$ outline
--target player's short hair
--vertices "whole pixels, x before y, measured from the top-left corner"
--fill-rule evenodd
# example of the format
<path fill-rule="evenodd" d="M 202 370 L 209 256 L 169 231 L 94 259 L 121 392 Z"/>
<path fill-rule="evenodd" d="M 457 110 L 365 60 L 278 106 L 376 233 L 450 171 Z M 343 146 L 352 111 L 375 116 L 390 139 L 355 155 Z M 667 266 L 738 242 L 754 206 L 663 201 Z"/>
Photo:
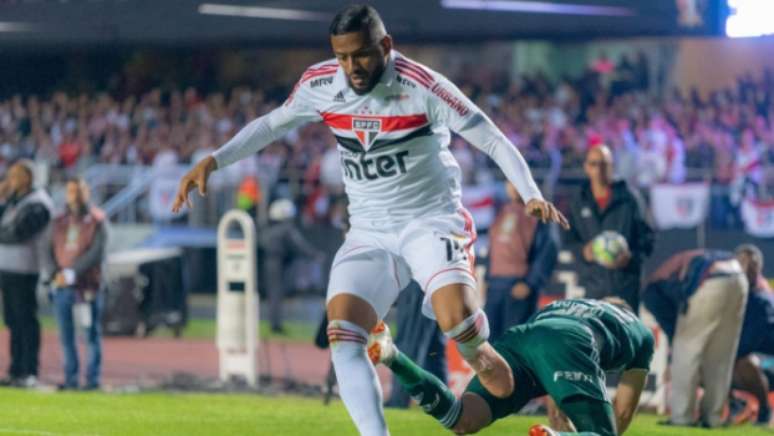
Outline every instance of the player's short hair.
<path fill-rule="evenodd" d="M 744 255 L 748 256 L 752 259 L 762 267 L 764 262 L 763 252 L 754 244 L 743 244 L 736 247 L 735 252 L 736 256 Z"/>
<path fill-rule="evenodd" d="M 328 32 L 333 36 L 356 32 L 366 32 L 372 41 L 380 41 L 386 34 L 386 30 L 383 22 L 379 14 L 371 5 L 355 4 L 347 7 L 336 14 L 332 21 Z"/>

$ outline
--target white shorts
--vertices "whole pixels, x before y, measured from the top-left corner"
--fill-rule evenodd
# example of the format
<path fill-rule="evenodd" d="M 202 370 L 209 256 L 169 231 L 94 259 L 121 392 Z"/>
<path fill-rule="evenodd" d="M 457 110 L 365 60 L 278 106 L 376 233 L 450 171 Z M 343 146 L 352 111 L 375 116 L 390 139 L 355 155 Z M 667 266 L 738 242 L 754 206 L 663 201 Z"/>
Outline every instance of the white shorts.
<path fill-rule="evenodd" d="M 383 319 L 402 290 L 414 279 L 425 293 L 422 312 L 431 319 L 435 318 L 430 302 L 430 297 L 435 290 L 447 285 L 461 283 L 477 288 L 473 271 L 474 263 L 473 244 L 477 238 L 472 218 L 467 210 L 459 209 L 457 213 L 416 219 L 402 229 L 391 232 L 380 232 L 357 229 L 350 230 L 333 261 L 326 302 L 340 294 L 352 294 L 366 300 L 374 309 L 379 319 Z"/>

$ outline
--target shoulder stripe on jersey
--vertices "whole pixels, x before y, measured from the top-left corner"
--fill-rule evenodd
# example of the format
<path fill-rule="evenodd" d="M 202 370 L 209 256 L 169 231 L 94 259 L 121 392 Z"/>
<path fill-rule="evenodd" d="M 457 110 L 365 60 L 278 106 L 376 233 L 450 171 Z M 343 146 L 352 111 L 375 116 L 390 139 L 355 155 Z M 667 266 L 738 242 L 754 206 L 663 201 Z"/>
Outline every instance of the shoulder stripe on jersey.
<path fill-rule="evenodd" d="M 399 65 L 404 66 L 416 72 L 419 76 L 432 83 L 434 79 L 422 66 L 409 60 L 405 58 L 398 58 L 394 61 Z"/>
<path fill-rule="evenodd" d="M 415 73 L 413 71 L 401 66 L 397 65 L 396 64 L 395 69 L 398 73 L 411 79 L 415 82 L 429 89 L 431 87 L 431 83 L 427 82 L 427 81 L 421 78 Z"/>
<path fill-rule="evenodd" d="M 390 132 L 394 131 L 418 128 L 428 124 L 427 114 L 400 115 L 396 116 L 365 116 L 327 112 L 322 112 L 323 122 L 330 127 L 343 130 L 353 130 L 353 119 L 377 120 L 381 121 L 380 132 Z"/>
<path fill-rule="evenodd" d="M 300 81 L 304 81 L 308 78 L 313 76 L 335 72 L 339 67 L 338 63 L 334 63 L 330 64 L 327 64 L 316 67 L 308 68 L 302 75 Z"/>
<path fill-rule="evenodd" d="M 300 85 L 316 77 L 335 74 L 339 65 L 336 63 L 320 65 L 319 67 L 313 67 L 309 68 L 302 74 L 301 78 L 297 81 L 284 104 L 287 105 L 291 103 Z"/>
<path fill-rule="evenodd" d="M 338 63 L 334 62 L 333 63 L 325 64 L 316 67 L 312 67 L 308 68 L 305 72 L 311 72 L 317 70 L 324 69 L 332 67 L 338 67 L 339 65 Z"/>
<path fill-rule="evenodd" d="M 322 76 L 331 75 L 335 74 L 337 71 L 336 67 L 331 69 L 328 69 L 305 74 L 302 76 L 299 82 L 302 83 L 309 81 L 311 79 Z"/>
<path fill-rule="evenodd" d="M 306 70 L 303 74 L 302 77 L 307 75 L 316 74 L 321 72 L 334 71 L 338 69 L 338 65 L 331 65 L 329 66 L 328 66 Z"/>

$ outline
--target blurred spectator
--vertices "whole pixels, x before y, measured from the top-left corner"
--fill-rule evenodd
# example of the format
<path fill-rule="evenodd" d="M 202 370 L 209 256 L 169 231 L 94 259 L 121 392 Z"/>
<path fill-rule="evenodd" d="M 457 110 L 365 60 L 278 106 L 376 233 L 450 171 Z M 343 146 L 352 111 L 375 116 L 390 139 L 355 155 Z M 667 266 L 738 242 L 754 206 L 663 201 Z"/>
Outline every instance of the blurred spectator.
<path fill-rule="evenodd" d="M 600 145 L 587 152 L 584 169 L 589 180 L 582 185 L 580 192 L 571 205 L 569 220 L 572 228 L 566 233 L 567 243 L 579 265 L 579 285 L 585 288 L 587 298 L 601 298 L 615 296 L 622 298 L 635 312 L 639 314 L 639 292 L 643 260 L 652 253 L 654 242 L 654 233 L 639 196 L 630 190 L 626 181 L 613 181 L 613 161 L 612 154 L 607 146 Z M 606 230 L 617 232 L 626 239 L 629 249 L 612 268 L 608 268 L 594 261 L 591 248 L 593 239 Z"/>
<path fill-rule="evenodd" d="M 769 355 L 774 355 L 774 337 L 770 334 L 774 329 L 774 296 L 769 289 L 766 281 L 762 274 L 764 259 L 763 255 L 759 248 L 749 243 L 736 248 L 735 254 L 745 273 L 749 286 L 749 290 L 733 375 L 733 386 L 738 389 L 743 389 L 753 394 L 759 402 L 759 409 L 755 424 L 762 425 L 768 425 L 771 417 L 771 409 L 768 396 L 770 389 L 769 382 L 760 365 L 759 361 L 752 353 L 759 353 Z"/>
<path fill-rule="evenodd" d="M 99 389 L 102 356 L 101 345 L 101 318 L 104 297 L 102 293 L 102 264 L 104 260 L 107 241 L 107 221 L 103 211 L 89 204 L 89 190 L 84 181 L 78 178 L 72 178 L 66 182 L 66 211 L 53 221 L 51 240 L 51 252 L 53 256 L 53 273 L 52 278 L 53 298 L 64 362 L 64 382 L 58 387 L 62 390 L 79 388 L 79 362 L 75 329 L 75 314 L 85 331 L 88 354 L 85 389 L 90 390 Z"/>
<path fill-rule="evenodd" d="M 40 346 L 40 326 L 37 314 L 37 287 L 40 274 L 47 266 L 44 261 L 48 259 L 46 233 L 53 210 L 52 200 L 44 190 L 34 188 L 34 163 L 27 161 L 19 161 L 10 168 L 5 178 L 0 184 L 0 265 L 0 286 L 3 298 L 3 316 L 10 333 L 10 350 L 11 362 L 8 372 L 8 377 L 2 380 L 2 384 L 23 387 L 34 387 L 37 383 L 39 350 Z"/>
<path fill-rule="evenodd" d="M 487 289 L 485 309 L 490 325 L 490 337 L 493 342 L 512 326 L 524 323 L 537 310 L 540 293 L 550 277 L 556 264 L 558 249 L 549 224 L 542 223 L 526 213 L 524 203 L 513 185 L 506 183 L 506 189 L 510 202 L 503 206 L 489 232 L 489 267 L 487 273 Z"/>
<path fill-rule="evenodd" d="M 455 79 L 472 99 L 482 106 L 507 136 L 519 147 L 538 178 L 561 167 L 563 177 L 576 177 L 589 144 L 608 143 L 617 159 L 616 175 L 639 186 L 705 180 L 726 186 L 734 182 L 734 203 L 729 202 L 728 189 L 720 189 L 712 210 L 718 224 L 739 225 L 733 216 L 742 196 L 770 198 L 774 195 L 774 180 L 769 181 L 765 167 L 774 155 L 774 76 L 770 71 L 756 77 L 745 74 L 734 89 L 719 90 L 706 97 L 698 93 L 664 92 L 651 84 L 649 59 L 644 52 L 632 53 L 613 59 L 602 53 L 582 75 L 552 82 L 544 73 L 516 76 L 500 73 L 499 69 L 462 68 Z M 139 164 L 195 163 L 197 152 L 223 143 L 243 125 L 277 106 L 289 85 L 264 81 L 259 88 L 236 87 L 201 93 L 198 89 L 150 88 L 140 93 L 117 90 L 72 96 L 60 91 L 45 97 L 15 95 L 0 102 L 0 168 L 21 157 L 48 162 L 55 168 L 51 180 L 60 180 L 92 163 Z M 245 165 L 227 169 L 223 187 L 230 189 L 258 166 L 260 181 L 269 196 L 291 196 L 310 221 L 317 221 L 324 215 L 327 196 L 340 194 L 341 187 L 334 139 L 326 127 L 312 124 L 281 138 Z M 453 137 L 450 149 L 461 165 L 463 184 L 488 183 L 500 174 L 483 155 L 473 152 L 460 138 Z M 754 171 L 749 178 L 743 171 L 760 156 L 760 177 Z M 314 192 L 314 204 L 310 209 L 301 204 Z M 233 192 L 217 201 L 220 209 Z"/>
<path fill-rule="evenodd" d="M 293 203 L 286 198 L 273 201 L 269 209 L 270 224 L 262 233 L 260 242 L 264 252 L 264 264 L 270 311 L 269 309 L 271 327 L 272 331 L 279 333 L 285 332 L 282 325 L 283 320 L 282 303 L 286 288 L 285 271 L 284 265 L 293 257 L 304 255 L 321 261 L 325 258 L 325 254 L 311 245 L 299 231 L 295 225 L 296 209 Z"/>
<path fill-rule="evenodd" d="M 740 264 L 732 253 L 720 251 L 691 250 L 675 254 L 660 266 L 648 279 L 643 298 L 648 309 L 653 314 L 671 342 L 671 395 L 669 402 L 671 412 L 670 423 L 674 425 L 695 425 L 697 388 L 702 385 L 704 393 L 699 405 L 699 416 L 700 424 L 707 427 L 717 427 L 723 424 L 721 415 L 729 390 L 747 298 L 747 280 Z"/>

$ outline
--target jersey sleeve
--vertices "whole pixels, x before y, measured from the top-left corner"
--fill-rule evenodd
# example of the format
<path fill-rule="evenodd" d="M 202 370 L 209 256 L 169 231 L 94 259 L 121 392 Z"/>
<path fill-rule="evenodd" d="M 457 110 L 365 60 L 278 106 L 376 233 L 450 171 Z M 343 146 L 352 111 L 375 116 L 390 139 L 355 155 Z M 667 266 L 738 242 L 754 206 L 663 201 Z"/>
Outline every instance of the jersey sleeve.
<path fill-rule="evenodd" d="M 435 82 L 430 90 L 429 112 L 434 122 L 444 125 L 493 159 L 503 172 L 508 180 L 514 185 L 525 203 L 533 199 L 543 199 L 542 195 L 533 178 L 526 162 L 518 150 L 489 118 L 452 83 L 443 76 L 437 75 Z"/>
<path fill-rule="evenodd" d="M 230 140 L 213 153 L 218 168 L 223 168 L 261 150 L 274 141 L 282 137 L 290 131 L 305 124 L 321 120 L 321 115 L 314 109 L 312 95 L 308 86 L 299 82 L 287 100 L 280 106 L 247 124 Z"/>
<path fill-rule="evenodd" d="M 640 345 L 631 362 L 627 365 L 626 370 L 637 369 L 649 370 L 651 361 L 653 357 L 655 344 L 655 340 L 653 335 L 649 329 L 643 326 L 638 330 L 642 331 Z"/>

